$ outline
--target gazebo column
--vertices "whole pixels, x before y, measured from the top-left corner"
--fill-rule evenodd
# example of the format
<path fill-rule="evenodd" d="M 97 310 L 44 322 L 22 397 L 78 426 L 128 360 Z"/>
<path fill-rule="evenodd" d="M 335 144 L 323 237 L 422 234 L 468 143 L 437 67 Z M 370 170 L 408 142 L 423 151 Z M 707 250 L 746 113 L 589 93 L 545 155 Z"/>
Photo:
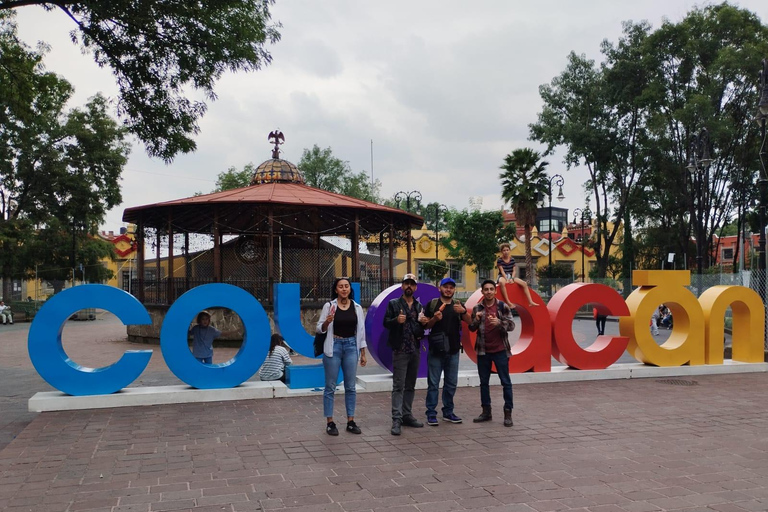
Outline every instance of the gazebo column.
<path fill-rule="evenodd" d="M 267 252 L 267 276 L 268 286 L 267 295 L 269 303 L 273 303 L 274 268 L 274 216 L 273 209 L 270 207 L 268 211 L 268 229 Z"/>
<path fill-rule="evenodd" d="M 161 304 L 160 297 L 161 269 L 161 229 L 158 227 L 156 230 L 156 253 L 155 257 L 156 261 L 155 266 L 156 273 L 155 286 L 155 304 Z"/>
<path fill-rule="evenodd" d="M 389 285 L 395 284 L 394 283 L 394 228 L 393 221 L 391 221 L 389 228 L 389 267 L 388 271 Z"/>
<path fill-rule="evenodd" d="M 214 282 L 218 283 L 222 281 L 221 270 L 221 249 L 220 244 L 221 236 L 220 238 L 219 216 L 218 209 L 214 213 L 213 236 L 214 241 L 213 256 L 213 266 Z"/>
<path fill-rule="evenodd" d="M 315 252 L 316 258 L 315 264 L 314 281 L 313 286 L 314 292 L 313 296 L 316 301 L 320 292 L 321 278 L 321 236 L 319 232 L 315 234 Z"/>
<path fill-rule="evenodd" d="M 168 279 L 166 285 L 166 303 L 171 304 L 174 300 L 175 296 L 174 291 L 174 239 L 173 241 L 174 236 L 172 222 L 173 217 L 172 215 L 172 211 L 169 211 L 168 220 L 168 227 L 167 229 L 169 242 L 168 263 Z"/>
<path fill-rule="evenodd" d="M 380 257 L 379 276 L 380 292 L 384 290 L 384 272 L 383 274 L 384 266 L 384 261 L 383 257 L 384 247 L 384 231 L 382 230 L 379 234 L 379 251 Z"/>
<path fill-rule="evenodd" d="M 350 275 L 354 281 L 360 281 L 359 248 L 359 217 L 356 212 L 353 227 L 351 249 L 352 256 L 351 271 Z"/>
<path fill-rule="evenodd" d="M 145 261 L 145 251 L 144 228 L 143 218 L 140 218 L 137 224 L 137 228 L 135 234 L 137 255 L 136 253 L 137 278 L 138 288 L 136 296 L 141 303 L 145 303 Z"/>
<path fill-rule="evenodd" d="M 185 231 L 184 236 L 184 254 L 185 276 L 185 292 L 190 289 L 190 282 L 191 272 L 189 254 L 189 233 Z"/>

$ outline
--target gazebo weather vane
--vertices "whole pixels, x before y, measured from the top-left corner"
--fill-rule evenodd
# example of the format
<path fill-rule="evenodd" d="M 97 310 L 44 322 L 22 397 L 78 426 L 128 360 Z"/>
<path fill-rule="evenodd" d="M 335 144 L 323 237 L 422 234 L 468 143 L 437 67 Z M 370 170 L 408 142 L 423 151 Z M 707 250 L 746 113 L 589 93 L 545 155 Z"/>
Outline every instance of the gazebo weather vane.
<path fill-rule="evenodd" d="M 279 154 L 280 152 L 279 145 L 283 144 L 285 140 L 283 133 L 279 129 L 270 132 L 268 136 L 268 142 L 275 144 L 272 155 L 272 159 L 279 159 Z"/>

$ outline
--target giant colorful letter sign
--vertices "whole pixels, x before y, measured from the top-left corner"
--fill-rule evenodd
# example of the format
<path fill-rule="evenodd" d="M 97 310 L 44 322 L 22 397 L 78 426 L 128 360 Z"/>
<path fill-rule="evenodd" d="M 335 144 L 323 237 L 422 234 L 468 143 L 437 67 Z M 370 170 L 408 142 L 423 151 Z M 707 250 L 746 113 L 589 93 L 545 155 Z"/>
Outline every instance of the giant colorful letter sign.
<path fill-rule="evenodd" d="M 101 285 L 82 285 L 65 290 L 49 299 L 38 312 L 30 328 L 28 339 L 28 349 L 31 361 L 42 378 L 55 388 L 71 395 L 109 394 L 118 391 L 133 382 L 145 369 L 152 355 L 152 350 L 128 351 L 115 363 L 107 367 L 95 368 L 84 367 L 72 361 L 64 351 L 61 336 L 65 323 L 71 315 L 81 309 L 90 308 L 104 308 L 112 312 L 125 324 L 148 324 L 152 322 L 144 306 L 131 295 L 117 288 Z"/>
<path fill-rule="evenodd" d="M 167 365 L 176 376 L 187 384 L 200 389 L 213 389 L 235 387 L 246 381 L 258 371 L 268 352 L 271 329 L 267 315 L 260 303 L 249 293 L 243 289 L 232 285 L 218 283 L 204 285 L 191 289 L 176 300 L 166 314 L 161 330 L 161 349 Z M 205 365 L 195 359 L 188 347 L 188 329 L 190 322 L 200 310 L 213 306 L 226 307 L 238 313 L 244 326 L 244 338 L 239 351 L 231 360 L 221 364 Z"/>
<path fill-rule="evenodd" d="M 295 283 L 282 283 L 274 285 L 275 304 L 274 309 L 274 321 L 280 333 L 292 349 L 306 357 L 315 358 L 313 344 L 315 332 L 307 333 L 302 324 L 301 315 L 300 284 Z M 351 283 L 354 297 L 360 297 L 361 292 L 360 283 Z M 317 357 L 322 359 L 322 354 Z"/>
<path fill-rule="evenodd" d="M 723 320 L 726 308 L 730 306 L 732 310 L 732 360 L 751 363 L 759 363 L 764 361 L 763 343 L 765 332 L 765 310 L 759 295 L 754 291 L 745 287 L 733 286 L 714 286 L 702 293 L 699 300 L 703 310 L 705 321 L 705 364 L 722 364 L 724 360 L 724 324 Z"/>
<path fill-rule="evenodd" d="M 393 368 L 392 363 L 392 350 L 387 346 L 388 330 L 383 327 L 383 322 L 389 301 L 402 296 L 402 284 L 391 286 L 378 295 L 367 311 L 366 322 L 366 340 L 369 347 L 369 352 L 377 363 L 391 372 Z M 414 294 L 421 304 L 425 305 L 434 298 L 440 297 L 439 291 L 434 285 L 422 283 L 418 285 L 417 290 Z M 427 363 L 425 337 L 421 341 L 422 347 L 422 355 L 419 368 L 418 377 L 427 377 Z"/>
<path fill-rule="evenodd" d="M 520 373 L 532 370 L 542 372 L 551 371 L 551 335 L 549 314 L 547 308 L 537 293 L 531 289 L 531 294 L 535 301 L 543 305 L 532 307 L 527 305 L 527 300 L 521 287 L 509 282 L 506 286 L 509 299 L 518 306 L 516 308 L 519 315 L 521 332 L 520 337 L 512 347 L 512 356 L 509 363 L 510 372 Z M 477 333 L 471 332 L 464 324 L 462 334 L 462 343 L 465 351 L 473 362 L 478 361 L 474 346 Z M 477 290 L 466 302 L 466 306 L 470 312 L 475 305 L 482 299 L 481 290 Z M 496 297 L 502 301 L 501 289 L 497 287 Z"/>
<path fill-rule="evenodd" d="M 618 294 L 610 287 L 600 284 L 573 283 L 564 287 L 553 296 L 547 306 L 552 326 L 552 356 L 560 362 L 573 368 L 586 370 L 605 369 L 618 360 L 626 349 L 629 341 L 626 336 L 598 336 L 595 342 L 588 348 L 581 348 L 574 339 L 571 324 L 577 312 L 583 305 L 593 303 L 600 313 L 604 315 L 625 316 L 630 314 L 626 304 Z"/>

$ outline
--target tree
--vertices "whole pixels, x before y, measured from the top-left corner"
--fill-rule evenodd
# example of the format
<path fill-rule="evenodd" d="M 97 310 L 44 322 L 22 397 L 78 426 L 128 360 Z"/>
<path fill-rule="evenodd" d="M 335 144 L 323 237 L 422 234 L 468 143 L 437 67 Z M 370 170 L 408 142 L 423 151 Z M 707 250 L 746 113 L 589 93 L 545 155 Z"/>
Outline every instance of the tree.
<path fill-rule="evenodd" d="M 535 225 L 539 199 L 548 193 L 548 178 L 546 173 L 547 161 L 543 161 L 539 153 L 529 148 L 515 150 L 505 157 L 504 164 L 500 167 L 503 171 L 500 175 L 502 186 L 502 197 L 505 201 L 510 203 L 515 214 L 516 221 L 524 226 L 525 236 L 525 260 L 527 269 L 532 270 L 533 266 L 531 251 L 531 226 Z M 530 286 L 534 272 L 530 271 L 525 275 Z"/>
<path fill-rule="evenodd" d="M 456 260 L 459 264 L 473 266 L 478 271 L 491 270 L 494 266 L 497 258 L 498 246 L 503 242 L 514 239 L 515 235 L 514 224 L 504 225 L 503 216 L 500 211 L 469 211 L 465 209 L 461 211 L 450 210 L 447 214 L 448 236 L 440 240 L 449 257 Z"/>
<path fill-rule="evenodd" d="M 377 179 L 372 183 L 365 172 L 353 173 L 349 163 L 334 156 L 331 147 L 321 149 L 316 144 L 310 149 L 304 149 L 298 167 L 307 185 L 329 191 L 372 202 L 380 202 L 378 194 L 380 183 Z"/>
<path fill-rule="evenodd" d="M 624 278 L 637 260 L 639 248 L 655 247 L 662 251 L 689 254 L 694 193 L 686 167 L 690 161 L 692 136 L 705 126 L 709 131 L 713 164 L 706 174 L 701 203 L 709 253 L 712 236 L 732 215 L 732 191 L 753 188 L 758 148 L 758 129 L 753 121 L 759 94 L 756 88 L 761 59 L 768 53 L 768 28 L 752 13 L 725 3 L 692 10 L 678 23 L 667 21 L 656 31 L 646 22 L 624 24 L 623 35 L 616 45 L 605 40 L 600 48 L 605 60 L 600 66 L 572 52 L 565 71 L 539 90 L 545 105 L 536 123 L 530 126 L 532 139 L 548 144 L 548 151 L 559 145 L 565 146 L 567 166 L 585 165 L 591 174 L 587 187 L 595 201 L 598 225 L 597 256 L 598 276 L 606 276 L 611 245 L 618 241 L 622 246 Z M 633 232 L 640 227 L 645 236 L 662 236 L 636 246 Z"/>
<path fill-rule="evenodd" d="M 429 281 L 434 281 L 436 286 L 440 280 L 446 275 L 449 270 L 448 264 L 444 261 L 437 259 L 431 260 L 419 260 L 419 267 L 422 271 Z"/>
<path fill-rule="evenodd" d="M 50 2 L 46 0 L 0 0 L 0 12 L 32 5 L 42 6 L 46 10 L 61 10 L 75 25 L 71 39 L 94 56 L 99 67 L 111 67 L 119 89 L 118 112 L 128 128 L 146 145 L 148 154 L 170 161 L 176 154 L 194 151 L 197 146 L 191 137 L 199 132 L 197 121 L 207 111 L 205 102 L 189 100 L 184 93 L 192 89 L 202 91 L 208 100 L 215 100 L 214 84 L 225 71 L 253 71 L 272 60 L 264 45 L 279 41 L 278 25 L 271 24 L 269 8 L 274 0 L 220 0 L 215 2 L 195 1 L 144 0 L 138 4 L 130 0 L 102 0 Z"/>
<path fill-rule="evenodd" d="M 217 175 L 216 186 L 213 192 L 217 192 L 245 187 L 249 186 L 256 170 L 253 162 L 245 165 L 242 170 L 237 170 L 233 165 L 226 171 L 222 172 Z"/>
<path fill-rule="evenodd" d="M 32 51 L 17 39 L 15 25 L 10 15 L 0 12 L 0 273 L 8 286 L 11 279 L 29 277 L 36 264 L 41 260 L 41 250 L 63 255 L 54 265 L 72 268 L 72 232 L 62 238 L 62 246 L 51 245 L 55 237 L 47 237 L 51 230 L 67 231 L 72 224 L 83 234 L 95 232 L 107 211 L 121 202 L 119 179 L 130 148 L 125 141 L 126 131 L 107 115 L 108 101 L 101 96 L 92 97 L 84 108 L 65 111 L 65 106 L 72 93 L 72 86 L 60 77 L 44 71 L 41 51 Z"/>

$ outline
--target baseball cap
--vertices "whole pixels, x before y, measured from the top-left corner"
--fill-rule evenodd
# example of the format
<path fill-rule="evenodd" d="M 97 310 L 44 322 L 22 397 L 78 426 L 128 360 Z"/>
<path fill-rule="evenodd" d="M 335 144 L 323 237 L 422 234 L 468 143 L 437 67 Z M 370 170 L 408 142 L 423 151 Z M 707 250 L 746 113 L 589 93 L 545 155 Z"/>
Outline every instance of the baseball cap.
<path fill-rule="evenodd" d="M 440 286 L 443 286 L 447 284 L 453 284 L 455 287 L 456 283 L 453 279 L 449 277 L 444 277 L 440 282 Z"/>
<path fill-rule="evenodd" d="M 415 275 L 411 273 L 407 273 L 409 274 L 405 274 L 401 282 L 412 281 L 417 284 L 418 284 L 418 281 Z"/>

